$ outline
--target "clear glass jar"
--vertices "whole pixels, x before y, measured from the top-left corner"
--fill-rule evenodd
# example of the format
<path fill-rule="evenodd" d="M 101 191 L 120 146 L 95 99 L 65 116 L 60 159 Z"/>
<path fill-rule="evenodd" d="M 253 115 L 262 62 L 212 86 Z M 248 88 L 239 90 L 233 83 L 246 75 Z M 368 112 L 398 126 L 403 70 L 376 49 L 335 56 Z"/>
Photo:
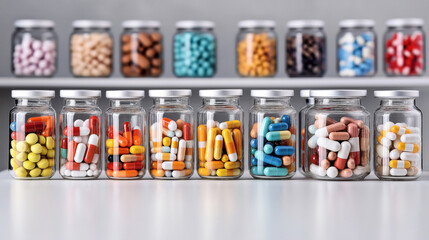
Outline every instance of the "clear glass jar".
<path fill-rule="evenodd" d="M 74 77 L 108 77 L 112 74 L 113 68 L 113 39 L 110 30 L 112 24 L 108 21 L 77 20 L 73 22 L 73 32 L 70 38 L 70 70 Z"/>
<path fill-rule="evenodd" d="M 213 77 L 216 72 L 216 38 L 213 31 L 215 24 L 209 21 L 180 21 L 176 23 L 177 30 L 173 39 L 173 71 L 176 77 Z"/>
<path fill-rule="evenodd" d="M 141 101 L 144 97 L 144 91 L 134 90 L 123 90 L 121 91 L 106 91 L 106 98 L 110 100 L 110 105 L 105 114 L 105 142 L 106 174 L 108 178 L 115 179 L 137 179 L 142 178 L 145 172 L 146 138 L 146 115 L 145 111 L 141 105 Z"/>
<path fill-rule="evenodd" d="M 54 176 L 56 151 L 55 145 L 56 141 L 56 113 L 51 104 L 51 99 L 55 97 L 55 91 L 41 90 L 12 90 L 12 98 L 15 98 L 15 106 L 11 109 L 9 114 L 10 124 L 10 152 L 9 171 L 12 176 L 17 179 L 48 179 Z"/>
<path fill-rule="evenodd" d="M 315 98 L 315 105 L 308 109 L 305 116 L 306 127 L 305 139 L 307 139 L 305 147 L 305 170 L 308 170 L 308 175 L 313 178 L 327 180 L 363 180 L 370 172 L 369 158 L 370 152 L 370 132 L 369 128 L 370 118 L 370 114 L 361 104 L 361 97 L 366 96 L 367 90 L 310 90 L 310 96 Z"/>
<path fill-rule="evenodd" d="M 243 93 L 242 89 L 223 89 L 219 90 L 200 90 L 199 94 L 203 99 L 203 104 L 197 113 L 198 125 L 198 168 L 198 175 L 203 178 L 220 179 L 236 179 L 242 176 L 244 168 L 243 125 L 243 111 L 239 103 L 239 98 Z"/>
<path fill-rule="evenodd" d="M 340 30 L 337 36 L 337 72 L 340 77 L 363 77 L 374 76 L 376 72 L 376 45 L 377 41 L 374 29 L 375 22 L 373 20 L 365 19 L 361 19 L 357 20 L 353 19 L 345 20 L 339 22 Z"/>
<path fill-rule="evenodd" d="M 375 145 L 374 158 L 374 167 L 376 176 L 380 179 L 385 180 L 414 180 L 420 177 L 422 170 L 423 149 L 422 122 L 423 122 L 421 110 L 415 106 L 415 99 L 419 96 L 419 91 L 413 90 L 397 90 L 395 91 L 374 91 L 375 97 L 380 98 L 380 106 L 376 111 L 374 115 L 374 141 Z"/>
<path fill-rule="evenodd" d="M 156 21 L 148 21 L 131 20 L 123 22 L 123 32 L 121 36 L 121 71 L 124 77 L 158 77 L 162 74 L 163 68 L 163 54 L 162 35 L 160 32 L 160 22 Z"/>
<path fill-rule="evenodd" d="M 60 143 L 60 174 L 63 178 L 70 179 L 93 179 L 98 178 L 101 172 L 101 163 L 100 158 L 101 152 L 100 148 L 101 136 L 101 124 L 100 120 L 102 112 L 96 103 L 102 92 L 98 90 L 60 90 L 60 97 L 64 99 L 64 104 L 60 116 L 60 124 L 59 129 L 61 133 Z"/>
<path fill-rule="evenodd" d="M 239 22 L 238 26 L 240 30 L 237 36 L 236 43 L 236 50 L 237 72 L 242 77 L 272 77 L 276 74 L 277 68 L 277 37 L 274 29 L 276 25 L 274 21 L 268 20 L 247 20 Z"/>
<path fill-rule="evenodd" d="M 324 22 L 319 20 L 295 20 L 293 21 L 289 21 L 287 25 L 289 30 L 286 36 L 286 73 L 291 77 L 322 77 L 326 70 L 326 36 L 324 30 Z"/>
<path fill-rule="evenodd" d="M 284 179 L 294 177 L 296 170 L 296 135 L 297 115 L 296 110 L 291 106 L 290 99 L 294 94 L 294 90 L 251 90 L 251 96 L 254 97 L 254 104 L 249 113 L 249 131 L 250 135 L 249 140 L 249 167 L 251 176 L 255 178 L 266 179 Z"/>
<path fill-rule="evenodd" d="M 155 101 L 150 111 L 150 123 L 149 136 L 151 151 L 150 175 L 156 179 L 188 179 L 192 176 L 194 167 L 194 112 L 192 108 L 189 104 L 189 98 L 192 94 L 191 89 L 177 89 L 173 90 L 149 90 L 149 96 Z"/>
<path fill-rule="evenodd" d="M 306 140 L 305 135 L 306 131 L 305 124 L 305 117 L 307 113 L 308 109 L 309 109 L 314 105 L 315 99 L 312 97 L 310 97 L 310 89 L 300 90 L 300 97 L 305 98 L 306 104 L 299 112 L 299 121 L 300 121 L 299 125 L 301 130 L 299 136 L 300 151 L 299 160 L 299 169 L 302 174 L 307 177 L 309 177 L 308 174 L 308 170 L 304 170 L 306 165 L 304 164 L 305 158 L 305 150 Z"/>
<path fill-rule="evenodd" d="M 54 30 L 55 22 L 48 20 L 18 20 L 14 22 L 15 30 L 12 37 L 12 54 L 11 69 L 13 74 L 17 77 L 51 77 L 56 73 L 57 67 L 57 36 Z"/>
<path fill-rule="evenodd" d="M 424 22 L 423 19 L 391 19 L 386 22 L 388 28 L 384 36 L 384 69 L 387 76 L 420 76 L 424 74 L 425 68 L 425 34 L 423 30 L 423 26 Z"/>

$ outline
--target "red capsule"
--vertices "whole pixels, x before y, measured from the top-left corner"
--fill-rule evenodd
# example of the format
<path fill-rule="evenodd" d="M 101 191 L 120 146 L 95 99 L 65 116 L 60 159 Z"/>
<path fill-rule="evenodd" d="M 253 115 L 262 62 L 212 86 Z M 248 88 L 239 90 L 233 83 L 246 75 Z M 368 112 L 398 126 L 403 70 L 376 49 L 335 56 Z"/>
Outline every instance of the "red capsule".
<path fill-rule="evenodd" d="M 118 135 L 122 135 L 122 132 L 116 129 L 112 126 L 109 126 L 106 131 L 108 138 L 113 139 Z"/>
<path fill-rule="evenodd" d="M 143 168 L 143 163 L 141 162 L 128 162 L 123 164 L 123 168 L 126 170 L 139 170 Z"/>
<path fill-rule="evenodd" d="M 122 163 L 120 162 L 111 162 L 107 164 L 107 168 L 110 170 L 121 170 L 122 168 Z"/>
<path fill-rule="evenodd" d="M 91 116 L 89 119 L 89 124 L 90 134 L 94 134 L 99 135 L 99 121 L 98 117 L 95 116 Z"/>
<path fill-rule="evenodd" d="M 313 154 L 310 159 L 313 164 L 318 165 L 319 165 L 319 159 L 317 154 Z"/>
<path fill-rule="evenodd" d="M 40 122 L 36 122 L 26 123 L 22 125 L 21 126 L 21 130 L 26 133 L 30 133 L 39 132 L 43 131 L 46 127 L 46 123 L 42 121 L 38 121 Z"/>
<path fill-rule="evenodd" d="M 186 140 L 192 140 L 191 125 L 188 123 L 184 123 L 183 128 L 183 139 Z"/>
<path fill-rule="evenodd" d="M 67 156 L 67 160 L 69 161 L 73 161 L 74 159 L 74 157 L 76 150 L 78 144 L 74 141 L 70 141 L 69 143 L 68 141 Z"/>
<path fill-rule="evenodd" d="M 136 127 L 132 130 L 133 140 L 133 144 L 136 145 L 141 145 L 141 139 L 142 137 L 140 128 Z"/>
<path fill-rule="evenodd" d="M 67 138 L 63 138 L 61 141 L 61 149 L 67 149 L 68 147 L 67 148 L 68 140 Z"/>
<path fill-rule="evenodd" d="M 129 147 L 131 147 L 133 145 L 133 141 L 132 134 L 131 126 L 130 122 L 124 122 L 123 125 L 123 134 L 124 138 L 126 138 L 128 144 L 126 145 Z"/>

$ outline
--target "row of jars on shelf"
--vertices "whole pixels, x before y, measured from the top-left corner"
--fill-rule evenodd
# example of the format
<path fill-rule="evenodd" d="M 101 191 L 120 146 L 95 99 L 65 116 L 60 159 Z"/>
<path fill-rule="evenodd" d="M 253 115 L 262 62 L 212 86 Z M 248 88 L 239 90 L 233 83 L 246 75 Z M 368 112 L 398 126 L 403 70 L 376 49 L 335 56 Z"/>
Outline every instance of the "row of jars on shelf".
<path fill-rule="evenodd" d="M 380 106 L 374 114 L 373 134 L 370 133 L 370 114 L 361 103 L 361 98 L 366 96 L 367 90 L 303 90 L 300 95 L 307 99 L 307 104 L 299 113 L 291 106 L 290 99 L 294 94 L 294 90 L 251 90 L 254 104 L 249 113 L 249 133 L 244 131 L 243 111 L 239 104 L 242 89 L 200 90 L 199 94 L 203 99 L 203 105 L 198 109 L 196 125 L 193 108 L 189 104 L 191 90 L 178 89 L 174 90 L 149 90 L 149 95 L 154 101 L 147 124 L 145 109 L 140 105 L 145 91 L 106 91 L 106 98 L 110 99 L 110 106 L 104 114 L 105 127 L 102 135 L 101 112 L 96 100 L 102 95 L 100 90 L 60 90 L 60 96 L 65 100 L 59 119 L 59 158 L 55 147 L 57 142 L 56 125 L 56 114 L 50 102 L 55 95 L 55 91 L 21 90 L 12 90 L 12 97 L 16 99 L 16 105 L 10 112 L 10 144 L 9 169 L 13 177 L 20 179 L 47 179 L 54 174 L 57 157 L 61 176 L 68 179 L 93 179 L 99 177 L 103 160 L 108 178 L 121 179 L 138 179 L 143 177 L 147 164 L 151 177 L 158 179 L 188 179 L 193 175 L 195 159 L 197 171 L 202 178 L 223 179 L 238 179 L 244 172 L 244 161 L 248 160 L 250 173 L 254 178 L 275 179 L 285 179 L 293 177 L 298 167 L 306 176 L 318 179 L 351 180 L 363 180 L 370 172 L 371 149 L 373 148 L 373 162 L 376 175 L 381 179 L 409 180 L 418 178 L 422 171 L 422 113 L 415 105 L 415 100 L 419 95 L 419 91 L 406 90 L 388 91 L 374 91 L 375 96 L 380 99 Z M 248 158 L 244 155 L 245 145 L 249 145 Z M 370 144 L 370 136 L 374 137 L 374 145 Z M 149 133 L 149 144 L 147 144 L 147 129 Z"/>
<path fill-rule="evenodd" d="M 15 76 L 24 77 L 50 77 L 55 74 L 57 66 L 57 39 L 54 29 L 54 22 L 47 20 L 17 20 L 15 24 L 16 29 L 13 35 L 12 46 L 12 70 Z M 173 72 L 178 77 L 212 77 L 216 74 L 217 56 L 216 38 L 213 30 L 216 24 L 209 21 L 180 21 L 176 23 L 177 30 L 173 39 Z M 78 20 L 73 22 L 74 30 L 70 38 L 70 70 L 74 77 L 109 77 L 113 70 L 113 37 L 110 31 L 111 23 L 107 21 Z M 141 21 L 133 20 L 123 22 L 123 32 L 120 39 L 120 67 L 124 77 L 159 77 L 163 71 L 163 41 L 159 21 Z M 277 36 L 275 32 L 276 22 L 268 20 L 246 20 L 238 23 L 239 31 L 236 42 L 236 72 L 243 77 L 273 77 L 277 72 Z M 391 19 L 386 22 L 388 29 L 384 36 L 383 46 L 384 52 L 384 71 L 389 76 L 418 76 L 424 73 L 425 67 L 423 19 Z M 319 20 L 294 20 L 287 23 L 289 30 L 286 36 L 286 73 L 291 77 L 322 77 L 326 70 L 326 35 L 324 31 L 324 22 Z M 340 22 L 340 31 L 337 37 L 337 71 L 340 77 L 373 76 L 377 70 L 377 41 L 373 20 L 345 20 Z"/>

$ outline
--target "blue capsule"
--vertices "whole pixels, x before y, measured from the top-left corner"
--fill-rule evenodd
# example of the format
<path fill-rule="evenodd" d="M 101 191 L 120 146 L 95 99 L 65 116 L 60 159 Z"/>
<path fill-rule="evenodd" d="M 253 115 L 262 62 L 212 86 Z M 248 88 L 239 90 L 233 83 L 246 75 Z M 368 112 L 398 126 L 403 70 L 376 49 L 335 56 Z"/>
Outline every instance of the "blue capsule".
<path fill-rule="evenodd" d="M 265 137 L 265 136 L 268 132 L 269 131 L 269 127 L 271 123 L 272 122 L 270 117 L 265 117 L 262 122 L 259 128 L 258 136 L 261 137 Z"/>
<path fill-rule="evenodd" d="M 258 150 L 254 155 L 258 160 L 260 160 L 264 161 L 264 162 L 274 166 L 278 167 L 282 165 L 282 160 L 280 158 L 270 155 L 268 155 L 263 152 Z"/>
<path fill-rule="evenodd" d="M 290 127 L 291 126 L 291 122 L 290 117 L 289 115 L 284 115 L 281 117 L 281 121 L 284 123 L 285 123 Z"/>
<path fill-rule="evenodd" d="M 295 148 L 292 146 L 276 146 L 274 150 L 274 154 L 280 156 L 286 156 L 293 155 L 295 152 Z"/>
<path fill-rule="evenodd" d="M 285 176 L 288 174 L 288 169 L 286 168 L 267 167 L 266 168 L 265 166 L 263 173 L 264 171 L 264 175 L 269 176 L 276 176 L 280 177 Z"/>
<path fill-rule="evenodd" d="M 250 142 L 250 146 L 253 148 L 257 148 L 258 144 L 258 142 L 256 138 L 254 140 L 253 138 Z"/>
<path fill-rule="evenodd" d="M 262 176 L 264 175 L 264 167 L 260 166 L 253 166 L 251 169 L 251 171 L 253 175 Z"/>
<path fill-rule="evenodd" d="M 12 122 L 11 124 L 10 122 L 10 127 L 11 131 L 16 131 L 16 122 Z"/>
<path fill-rule="evenodd" d="M 283 123 L 283 122 L 281 123 L 273 123 L 269 125 L 269 131 L 277 131 L 288 130 L 289 126 L 287 123 Z"/>
<path fill-rule="evenodd" d="M 270 143 L 268 143 L 264 145 L 264 153 L 267 154 L 271 154 L 273 152 L 274 148 L 272 144 Z"/>

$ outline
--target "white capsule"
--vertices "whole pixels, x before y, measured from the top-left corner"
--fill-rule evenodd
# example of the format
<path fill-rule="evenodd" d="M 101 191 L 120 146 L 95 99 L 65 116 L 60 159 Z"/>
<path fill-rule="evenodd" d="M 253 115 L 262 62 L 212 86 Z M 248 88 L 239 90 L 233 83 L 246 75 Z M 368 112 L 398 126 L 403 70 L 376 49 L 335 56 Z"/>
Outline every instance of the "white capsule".
<path fill-rule="evenodd" d="M 96 169 L 98 170 L 94 170 L 93 172 L 94 176 L 98 176 L 100 174 L 100 170 Z"/>
<path fill-rule="evenodd" d="M 98 141 L 99 137 L 95 134 L 91 134 L 93 135 L 90 135 L 88 141 L 87 141 L 89 145 L 99 146 L 98 145 Z"/>
<path fill-rule="evenodd" d="M 89 135 L 90 131 L 89 127 L 79 127 L 79 136 L 85 136 Z"/>
<path fill-rule="evenodd" d="M 171 141 L 172 142 L 171 145 L 172 146 L 174 142 L 174 146 L 175 145 L 177 146 L 173 148 L 173 146 L 170 150 L 170 153 L 177 154 L 178 148 L 177 149 L 178 145 L 179 139 L 178 137 L 173 137 Z"/>
<path fill-rule="evenodd" d="M 370 171 L 370 167 L 369 164 L 365 166 L 355 166 L 357 167 L 353 170 L 353 174 L 356 175 L 361 175 L 367 173 L 371 172 Z"/>
<path fill-rule="evenodd" d="M 216 175 L 216 170 L 211 170 L 210 176 L 211 175 L 212 176 L 216 176 L 217 174 Z"/>
<path fill-rule="evenodd" d="M 151 154 L 151 160 L 153 161 L 157 161 L 156 154 Z"/>
<path fill-rule="evenodd" d="M 407 170 L 403 168 L 394 168 L 390 169 L 390 175 L 395 176 L 406 176 L 407 174 Z"/>
<path fill-rule="evenodd" d="M 349 154 L 351 149 L 351 144 L 347 141 L 343 141 L 341 144 L 341 148 L 338 153 L 338 155 L 337 153 L 338 158 L 344 159 L 348 159 Z"/>
<path fill-rule="evenodd" d="M 310 172 L 315 175 L 323 177 L 324 176 L 326 176 L 327 172 L 326 170 L 319 166 L 314 164 L 311 164 L 310 167 Z"/>
<path fill-rule="evenodd" d="M 178 178 L 186 176 L 186 170 L 175 170 L 172 172 L 172 176 L 175 178 Z"/>
<path fill-rule="evenodd" d="M 96 153 L 94 155 L 91 163 L 97 164 L 99 160 L 99 157 L 100 155 Z"/>
<path fill-rule="evenodd" d="M 191 161 L 185 161 L 185 168 L 187 169 L 191 169 L 193 164 L 193 162 Z"/>
<path fill-rule="evenodd" d="M 97 169 L 97 165 L 93 163 L 92 162 L 89 166 L 89 169 L 93 171 Z"/>
<path fill-rule="evenodd" d="M 89 127 L 89 119 L 86 119 L 83 124 L 83 127 Z"/>
<path fill-rule="evenodd" d="M 390 154 L 389 148 L 386 147 L 380 144 L 377 144 L 376 147 L 376 152 L 379 157 L 384 158 L 388 158 Z"/>
<path fill-rule="evenodd" d="M 94 171 L 90 169 L 86 171 L 86 175 L 90 177 L 94 175 Z"/>
<path fill-rule="evenodd" d="M 385 136 L 383 136 L 392 141 L 396 140 L 396 136 L 397 137 L 395 133 L 391 132 L 386 132 Z"/>
<path fill-rule="evenodd" d="M 78 120 L 75 120 L 73 126 L 76 127 L 83 127 L 84 125 L 84 121 L 80 119 L 76 119 Z"/>
<path fill-rule="evenodd" d="M 73 139 L 74 142 L 78 143 L 82 143 L 83 141 L 82 137 L 78 136 L 74 136 Z"/>
<path fill-rule="evenodd" d="M 175 121 L 171 120 L 168 124 L 168 127 L 167 128 L 171 131 L 175 131 L 177 128 L 177 123 Z"/>
<path fill-rule="evenodd" d="M 309 133 L 311 134 L 315 134 L 315 133 L 317 129 L 315 125 L 313 124 L 309 126 L 308 129 Z"/>
<path fill-rule="evenodd" d="M 383 125 L 382 131 L 383 130 L 390 131 L 391 127 L 395 125 L 393 122 L 389 121 L 387 123 L 386 121 Z"/>
<path fill-rule="evenodd" d="M 330 166 L 332 167 L 329 167 L 326 171 L 327 176 L 331 178 L 333 178 L 337 177 L 338 173 L 338 169 L 336 167 Z"/>
<path fill-rule="evenodd" d="M 406 160 L 410 161 L 410 162 L 414 161 L 415 162 L 420 161 L 420 155 L 419 153 L 403 152 L 400 155 L 400 159 L 405 161 Z"/>
<path fill-rule="evenodd" d="M 396 148 L 397 148 L 397 144 L 401 142 L 399 135 L 398 137 L 393 143 L 393 147 Z"/>
<path fill-rule="evenodd" d="M 394 150 L 391 150 L 389 155 L 390 159 L 395 160 L 399 159 L 401 152 L 401 151 L 397 149 L 392 149 Z"/>
<path fill-rule="evenodd" d="M 74 177 L 86 177 L 87 175 L 87 171 L 71 171 L 71 176 Z"/>
<path fill-rule="evenodd" d="M 318 138 L 317 141 L 317 145 L 320 147 L 322 147 L 334 152 L 338 152 L 341 148 L 341 146 L 339 142 L 338 141 L 334 141 L 327 138 Z"/>
<path fill-rule="evenodd" d="M 383 129 L 383 125 L 381 124 L 379 125 L 377 125 L 377 132 L 381 132 Z"/>
<path fill-rule="evenodd" d="M 65 170 L 64 175 L 65 176 L 70 177 L 71 175 L 71 171 L 69 170 Z"/>
<path fill-rule="evenodd" d="M 77 146 L 74 157 L 74 161 L 78 163 L 81 163 L 83 160 L 86 149 L 86 145 L 82 143 L 79 143 Z"/>
<path fill-rule="evenodd" d="M 156 159 L 161 161 L 162 159 L 163 161 L 163 154 L 167 154 L 165 153 L 156 153 Z M 176 160 L 176 155 L 171 153 L 169 155 L 170 159 L 168 160 L 174 160 L 172 161 Z"/>
<path fill-rule="evenodd" d="M 176 132 L 170 130 L 167 132 L 167 136 L 171 138 L 174 137 L 175 133 Z"/>
<path fill-rule="evenodd" d="M 171 177 L 172 175 L 172 171 L 168 170 L 166 171 L 165 172 L 165 177 Z"/>
<path fill-rule="evenodd" d="M 317 129 L 315 133 L 315 135 L 319 138 L 324 138 L 328 136 L 329 134 L 326 127 L 322 127 L 322 128 Z"/>
<path fill-rule="evenodd" d="M 89 164 L 85 163 L 80 163 L 80 169 L 81 171 L 85 171 L 89 169 Z"/>
<path fill-rule="evenodd" d="M 182 138 L 182 130 L 178 129 L 175 131 L 174 132 L 176 137 L 180 138 L 181 136 Z"/>
<path fill-rule="evenodd" d="M 407 126 L 407 124 L 402 122 L 397 122 L 399 123 L 394 124 L 402 128 L 406 128 Z"/>
<path fill-rule="evenodd" d="M 421 130 L 421 129 L 417 127 L 408 127 L 408 128 L 411 132 L 411 133 L 415 134 L 419 134 L 420 136 Z"/>
<path fill-rule="evenodd" d="M 219 124 L 219 128 L 222 130 L 229 128 L 227 127 L 227 123 L 225 122 L 223 122 Z"/>
<path fill-rule="evenodd" d="M 420 143 L 421 139 L 420 134 L 405 134 L 403 135 L 402 135 L 400 139 L 402 141 L 400 142 L 409 143 Z"/>
<path fill-rule="evenodd" d="M 317 147 L 317 143 L 318 137 L 315 135 L 313 135 L 308 141 L 308 147 L 313 149 Z"/>
<path fill-rule="evenodd" d="M 63 167 L 62 165 L 60 169 L 60 173 L 63 177 L 65 174 L 65 172 L 67 169 L 64 164 Z"/>
<path fill-rule="evenodd" d="M 382 137 L 380 141 L 380 144 L 386 147 L 390 147 L 392 143 L 391 140 L 387 139 L 386 137 Z"/>

